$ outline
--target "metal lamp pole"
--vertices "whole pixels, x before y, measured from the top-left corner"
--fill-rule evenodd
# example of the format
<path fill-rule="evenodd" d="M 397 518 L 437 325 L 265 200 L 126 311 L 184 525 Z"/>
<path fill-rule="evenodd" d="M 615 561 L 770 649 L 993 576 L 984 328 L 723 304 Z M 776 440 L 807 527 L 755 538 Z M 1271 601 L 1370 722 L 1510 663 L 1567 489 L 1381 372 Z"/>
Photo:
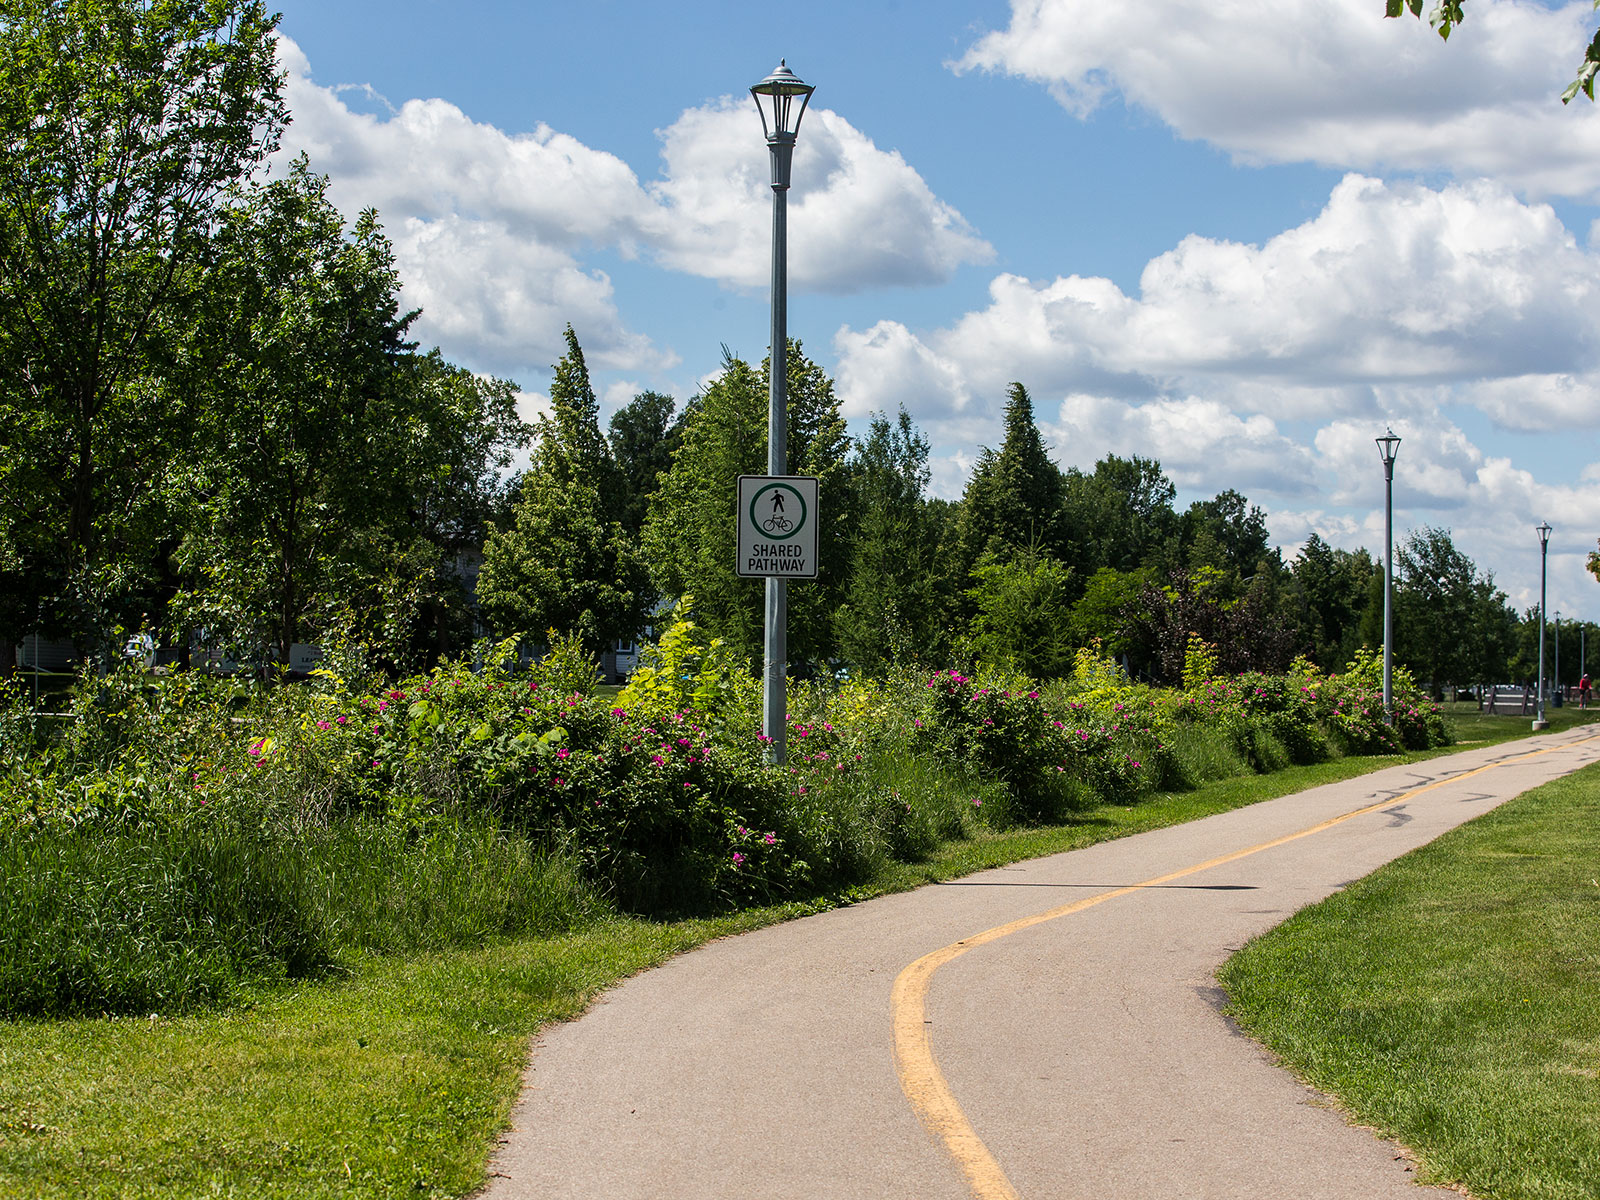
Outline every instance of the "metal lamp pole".
<path fill-rule="evenodd" d="M 1547 728 L 1548 724 L 1545 717 L 1545 688 L 1544 684 L 1546 591 L 1546 571 L 1548 542 L 1552 529 L 1546 521 L 1536 527 L 1541 543 L 1541 600 L 1539 608 L 1539 646 L 1537 696 L 1537 715 L 1532 727 L 1536 730 Z"/>
<path fill-rule="evenodd" d="M 779 67 L 750 89 L 760 114 L 770 155 L 773 208 L 768 448 L 768 476 L 786 475 L 786 447 L 787 435 L 786 390 L 787 192 L 790 186 L 792 156 L 801 119 L 815 87 L 802 82 L 781 59 Z M 763 691 L 763 728 L 769 761 L 782 765 L 786 757 L 786 580 L 768 575 L 765 581 L 765 629 Z"/>
<path fill-rule="evenodd" d="M 1402 439 L 1386 426 L 1386 435 L 1375 439 L 1383 459 L 1386 482 L 1385 527 L 1383 649 L 1383 706 L 1386 724 L 1393 725 L 1392 661 L 1393 651 L 1392 595 L 1393 587 L 1393 554 L 1392 489 L 1395 459 Z"/>
<path fill-rule="evenodd" d="M 1560 625 L 1561 615 L 1558 609 L 1554 614 L 1553 673 L 1553 694 L 1557 700 L 1558 704 L 1565 703 L 1561 691 L 1561 681 L 1559 660 L 1560 652 Z"/>

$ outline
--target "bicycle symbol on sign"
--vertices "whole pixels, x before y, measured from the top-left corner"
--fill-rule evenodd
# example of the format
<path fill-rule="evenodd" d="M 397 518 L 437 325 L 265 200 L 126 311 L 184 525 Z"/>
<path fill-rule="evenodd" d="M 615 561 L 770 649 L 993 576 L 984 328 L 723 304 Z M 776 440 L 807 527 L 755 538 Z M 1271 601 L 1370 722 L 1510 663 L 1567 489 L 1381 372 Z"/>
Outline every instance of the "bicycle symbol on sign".
<path fill-rule="evenodd" d="M 762 528 L 769 533 L 788 532 L 794 527 L 792 522 L 780 514 L 775 514 L 762 523 Z"/>

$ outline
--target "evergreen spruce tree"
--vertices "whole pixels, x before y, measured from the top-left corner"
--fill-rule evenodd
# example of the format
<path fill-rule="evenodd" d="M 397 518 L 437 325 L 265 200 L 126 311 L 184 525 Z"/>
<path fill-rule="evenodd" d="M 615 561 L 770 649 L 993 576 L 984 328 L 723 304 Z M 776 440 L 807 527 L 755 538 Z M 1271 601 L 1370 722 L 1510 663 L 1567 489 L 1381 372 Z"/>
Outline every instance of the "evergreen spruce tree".
<path fill-rule="evenodd" d="M 968 571 L 986 554 L 1001 562 L 1031 548 L 1058 558 L 1062 547 L 1061 512 L 1065 486 L 1062 473 L 1052 460 L 1034 419 L 1031 397 L 1020 382 L 1011 383 L 1005 413 L 1005 439 L 998 453 L 984 449 L 964 495 L 961 541 L 963 564 Z"/>
<path fill-rule="evenodd" d="M 541 638 L 550 628 L 562 633 L 578 632 L 591 652 L 599 653 L 617 639 L 631 638 L 641 630 L 650 593 L 647 576 L 637 546 L 622 524 L 626 498 L 621 473 L 599 428 L 598 407 L 578 339 L 569 324 L 565 334 L 568 352 L 555 367 L 550 413 L 540 421 L 534 462 L 521 484 L 510 528 L 489 527 L 477 591 L 484 618 L 500 633 L 522 632 Z"/>

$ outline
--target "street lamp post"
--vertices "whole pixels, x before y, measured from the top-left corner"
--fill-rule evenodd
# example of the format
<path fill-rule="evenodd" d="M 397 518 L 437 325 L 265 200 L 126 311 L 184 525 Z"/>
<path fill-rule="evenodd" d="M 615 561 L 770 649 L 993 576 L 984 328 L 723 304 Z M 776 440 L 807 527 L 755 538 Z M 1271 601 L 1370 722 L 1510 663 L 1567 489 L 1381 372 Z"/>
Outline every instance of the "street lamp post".
<path fill-rule="evenodd" d="M 770 155 L 773 203 L 768 448 L 768 476 L 786 475 L 786 387 L 787 195 L 798 128 L 814 88 L 800 80 L 781 59 L 779 67 L 750 89 L 760 114 Z M 763 726 L 770 761 L 781 765 L 786 759 L 786 580 L 768 575 L 765 581 L 765 629 L 763 689 Z"/>
<path fill-rule="evenodd" d="M 1386 723 L 1393 725 L 1392 663 L 1393 649 L 1392 605 L 1393 577 L 1392 492 L 1394 465 L 1401 438 L 1386 427 L 1386 435 L 1375 439 L 1383 459 L 1386 482 L 1385 526 L 1383 648 L 1383 709 Z"/>
<path fill-rule="evenodd" d="M 1558 609 L 1554 614 L 1553 694 L 1556 699 L 1556 705 L 1561 706 L 1565 703 L 1562 695 L 1559 656 L 1560 658 L 1560 625 L 1561 615 Z"/>
<path fill-rule="evenodd" d="M 1532 727 L 1535 731 L 1549 727 L 1545 715 L 1545 690 L 1544 661 L 1545 635 L 1547 547 L 1552 528 L 1546 521 L 1536 527 L 1541 543 L 1541 600 L 1539 608 L 1539 647 L 1537 693 L 1537 715 Z"/>

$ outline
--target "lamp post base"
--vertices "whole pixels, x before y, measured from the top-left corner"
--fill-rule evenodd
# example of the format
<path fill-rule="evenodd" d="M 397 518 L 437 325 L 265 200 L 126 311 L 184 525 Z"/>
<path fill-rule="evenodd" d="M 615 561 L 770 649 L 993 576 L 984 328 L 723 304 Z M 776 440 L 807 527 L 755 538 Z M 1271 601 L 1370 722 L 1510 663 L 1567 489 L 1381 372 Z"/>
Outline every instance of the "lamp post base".
<path fill-rule="evenodd" d="M 1550 723 L 1546 720 L 1542 720 L 1536 719 L 1531 722 L 1531 727 L 1534 732 L 1542 731 L 1548 729 Z"/>

